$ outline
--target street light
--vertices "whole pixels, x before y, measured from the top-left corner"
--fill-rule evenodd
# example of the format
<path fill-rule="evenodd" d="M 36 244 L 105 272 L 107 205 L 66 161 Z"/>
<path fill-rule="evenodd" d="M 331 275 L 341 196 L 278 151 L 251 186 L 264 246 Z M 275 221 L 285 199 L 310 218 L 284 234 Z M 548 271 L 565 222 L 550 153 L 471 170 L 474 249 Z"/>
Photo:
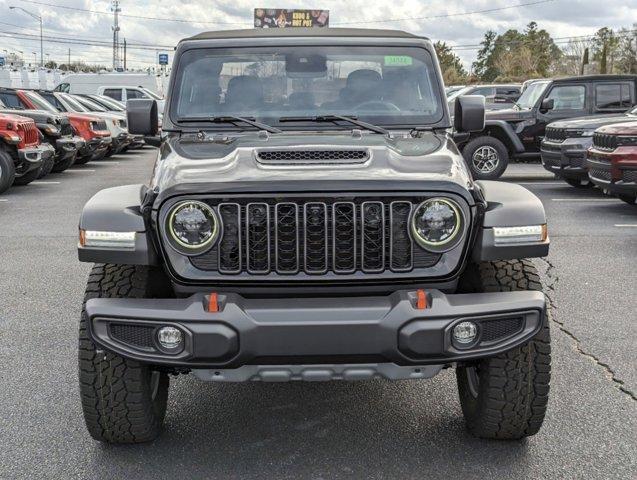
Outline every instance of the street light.
<path fill-rule="evenodd" d="M 40 65 L 43 66 L 43 24 L 42 17 L 31 12 L 21 7 L 11 6 L 9 8 L 13 10 L 14 9 L 20 10 L 39 21 L 40 25 L 40 61 Z"/>

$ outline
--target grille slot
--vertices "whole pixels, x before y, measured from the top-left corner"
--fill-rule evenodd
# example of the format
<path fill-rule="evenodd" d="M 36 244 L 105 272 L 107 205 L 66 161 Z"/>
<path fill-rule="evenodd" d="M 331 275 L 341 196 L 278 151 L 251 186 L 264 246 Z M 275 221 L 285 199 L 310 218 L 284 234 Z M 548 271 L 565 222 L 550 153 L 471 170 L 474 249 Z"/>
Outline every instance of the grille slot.
<path fill-rule="evenodd" d="M 628 182 L 637 183 L 637 170 L 625 170 L 622 175 L 622 179 L 624 182 Z"/>
<path fill-rule="evenodd" d="M 28 123 L 18 123 L 16 126 L 16 130 L 24 132 L 24 145 L 31 146 L 39 143 L 39 131 L 34 123 Z"/>
<path fill-rule="evenodd" d="M 369 158 L 369 154 L 367 150 L 351 149 L 330 149 L 320 150 L 262 150 L 257 153 L 257 159 L 260 163 L 269 164 L 331 164 L 335 163 L 342 164 L 363 163 Z"/>
<path fill-rule="evenodd" d="M 154 327 L 141 325 L 117 324 L 110 324 L 110 337 L 122 343 L 136 347 L 146 349 L 154 349 L 153 335 Z"/>
<path fill-rule="evenodd" d="M 545 135 L 548 140 L 560 142 L 564 141 L 567 137 L 566 131 L 562 129 L 547 127 L 545 133 Z"/>
<path fill-rule="evenodd" d="M 388 198 L 384 200 L 345 198 L 323 198 L 270 200 L 251 204 L 245 199 L 234 202 L 208 203 L 216 209 L 223 226 L 218 244 L 206 253 L 188 258 L 193 266 L 201 270 L 218 272 L 223 275 L 235 275 L 243 273 L 292 275 L 296 274 L 321 275 L 331 272 L 341 275 L 354 275 L 358 273 L 407 272 L 414 270 L 433 267 L 441 258 L 441 254 L 425 251 L 412 241 L 410 230 L 410 220 L 413 209 L 422 199 Z"/>
<path fill-rule="evenodd" d="M 516 317 L 514 318 L 509 318 L 495 319 L 481 322 L 481 327 L 482 331 L 481 338 L 481 342 L 491 342 L 504 339 L 505 338 L 515 334 L 521 330 L 523 326 L 523 317 Z"/>
<path fill-rule="evenodd" d="M 593 145 L 597 148 L 601 150 L 605 150 L 612 151 L 616 149 L 618 145 L 618 137 L 614 135 L 603 134 L 599 133 L 595 133 L 593 136 Z"/>
<path fill-rule="evenodd" d="M 611 181 L 612 179 L 611 175 L 611 171 L 609 170 L 598 168 L 591 167 L 590 169 L 589 167 L 589 174 L 591 177 L 605 181 Z"/>

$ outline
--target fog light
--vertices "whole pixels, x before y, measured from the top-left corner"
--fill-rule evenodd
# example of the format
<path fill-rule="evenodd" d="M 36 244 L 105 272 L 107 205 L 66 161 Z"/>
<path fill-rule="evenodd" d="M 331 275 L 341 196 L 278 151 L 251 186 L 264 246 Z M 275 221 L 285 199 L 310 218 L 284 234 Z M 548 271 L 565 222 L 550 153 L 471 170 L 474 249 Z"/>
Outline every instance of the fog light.
<path fill-rule="evenodd" d="M 168 350 L 176 350 L 182 346 L 183 338 L 182 332 L 178 329 L 174 327 L 168 326 L 159 329 L 157 336 L 160 345 L 164 348 Z"/>
<path fill-rule="evenodd" d="M 456 325 L 453 329 L 453 336 L 455 341 L 463 345 L 467 345 L 471 343 L 476 339 L 477 333 L 477 327 L 475 323 L 469 321 L 465 321 Z"/>

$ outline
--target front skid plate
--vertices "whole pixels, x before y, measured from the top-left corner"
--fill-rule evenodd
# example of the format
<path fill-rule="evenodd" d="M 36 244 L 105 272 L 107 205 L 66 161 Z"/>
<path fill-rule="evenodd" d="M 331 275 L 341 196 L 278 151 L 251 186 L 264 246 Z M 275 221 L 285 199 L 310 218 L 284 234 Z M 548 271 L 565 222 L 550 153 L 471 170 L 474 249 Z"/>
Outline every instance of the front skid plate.
<path fill-rule="evenodd" d="M 248 365 L 235 369 L 193 369 L 193 373 L 199 380 L 222 382 L 240 382 L 253 381 L 276 382 L 301 381 L 360 380 L 367 380 L 377 378 L 384 378 L 389 380 L 420 379 L 432 378 L 441 371 L 444 365 L 410 366 L 401 366 L 391 363 L 378 363 L 376 364 L 337 364 L 315 365 L 274 365 L 268 366 Z"/>

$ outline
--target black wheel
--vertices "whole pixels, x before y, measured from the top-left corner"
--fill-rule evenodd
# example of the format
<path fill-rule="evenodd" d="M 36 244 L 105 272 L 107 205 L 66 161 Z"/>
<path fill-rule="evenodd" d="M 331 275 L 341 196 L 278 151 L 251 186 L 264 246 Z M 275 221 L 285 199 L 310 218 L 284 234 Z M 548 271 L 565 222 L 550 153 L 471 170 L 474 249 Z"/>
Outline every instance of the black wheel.
<path fill-rule="evenodd" d="M 564 181 L 573 187 L 583 189 L 590 188 L 594 187 L 594 184 L 588 178 L 582 179 L 567 178 L 563 178 Z"/>
<path fill-rule="evenodd" d="M 60 173 L 64 171 L 74 164 L 76 159 L 76 155 L 75 154 L 59 162 L 55 163 L 55 164 L 52 169 L 52 171 L 56 173 Z"/>
<path fill-rule="evenodd" d="M 74 165 L 82 165 L 87 163 L 92 159 L 92 155 L 88 155 L 80 156 L 78 155 L 75 160 Z"/>
<path fill-rule="evenodd" d="M 166 410 L 169 384 L 168 375 L 147 365 L 126 359 L 115 354 L 97 350 L 87 331 L 87 315 L 83 307 L 81 316 L 79 334 L 79 379 L 81 402 L 87 428 L 93 439 L 111 443 L 139 443 L 151 441 L 160 434 Z M 99 264 L 94 266 L 89 276 L 84 301 L 99 297 L 151 298 L 160 290 L 153 285 L 165 278 L 163 272 L 142 266 Z"/>
<path fill-rule="evenodd" d="M 537 335 L 527 343 L 499 355 L 456 368 L 456 372 L 460 401 L 468 430 L 477 437 L 491 439 L 519 439 L 536 434 L 543 423 L 548 402 L 551 356 L 549 322 L 547 318 L 545 324 Z M 476 292 L 497 292 L 521 290 L 542 290 L 541 281 L 533 264 L 528 259 L 474 263 L 469 265 L 462 278 L 460 288 L 463 293 Z"/>
<path fill-rule="evenodd" d="M 637 196 L 622 195 L 618 195 L 618 198 L 627 203 L 630 205 L 635 205 L 637 201 Z"/>
<path fill-rule="evenodd" d="M 509 155 L 506 145 L 496 138 L 488 136 L 482 136 L 473 139 L 467 143 L 463 149 L 463 155 L 474 179 L 489 180 L 497 179 L 503 174 L 507 167 L 509 160 Z"/>
<path fill-rule="evenodd" d="M 14 180 L 14 185 L 21 186 L 27 185 L 38 178 L 40 174 L 40 166 L 20 176 L 16 176 Z"/>
<path fill-rule="evenodd" d="M 38 179 L 43 178 L 50 173 L 53 169 L 55 162 L 54 157 L 51 156 L 51 157 L 44 161 L 40 168 L 40 173 L 39 171 Z"/>
<path fill-rule="evenodd" d="M 11 185 L 14 183 L 15 173 L 15 168 L 13 160 L 9 153 L 0 146 L 0 193 L 2 193 L 12 186 Z"/>

